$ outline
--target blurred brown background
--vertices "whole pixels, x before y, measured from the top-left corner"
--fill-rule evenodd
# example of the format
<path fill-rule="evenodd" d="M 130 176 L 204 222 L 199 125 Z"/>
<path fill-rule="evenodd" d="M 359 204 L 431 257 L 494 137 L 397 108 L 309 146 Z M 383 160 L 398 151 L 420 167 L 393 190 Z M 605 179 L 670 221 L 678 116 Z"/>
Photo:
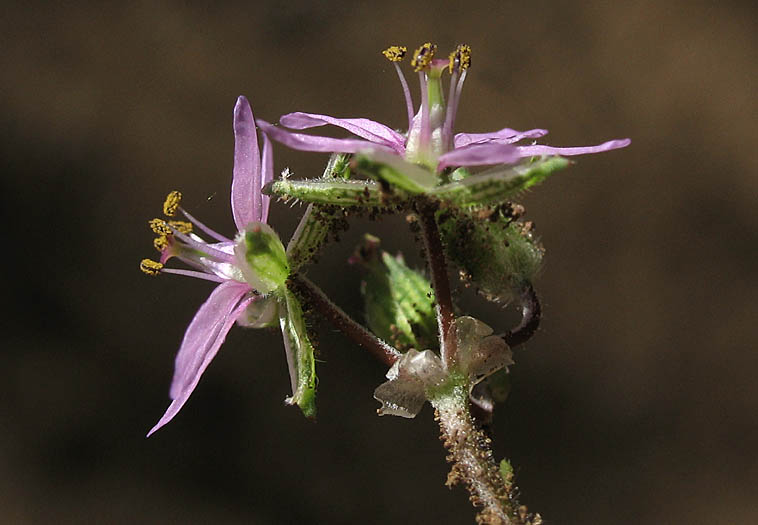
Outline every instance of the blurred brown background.
<path fill-rule="evenodd" d="M 283 403 L 289 384 L 279 335 L 235 329 L 183 412 L 149 441 L 143 436 L 165 410 L 173 358 L 187 323 L 213 285 L 170 276 L 150 280 L 138 271 L 139 259 L 153 254 L 146 220 L 158 214 L 164 194 L 178 187 L 192 213 L 221 231 L 233 231 L 228 201 L 233 141 L 230 122 L 236 95 L 247 94 L 258 117 L 270 120 L 294 110 L 369 117 L 401 127 L 405 112 L 395 73 L 378 53 L 386 44 L 436 41 L 444 53 L 463 40 L 474 48 L 474 64 L 459 108 L 458 130 L 546 127 L 551 145 L 585 145 L 625 136 L 634 138 L 629 149 L 585 158 L 522 199 L 549 252 L 537 289 L 544 302 L 544 327 L 516 356 L 511 397 L 495 416 L 496 451 L 514 460 L 524 501 L 554 524 L 758 523 L 758 411 L 757 360 L 758 246 L 756 123 L 757 12 L 746 4 L 695 2 L 468 2 L 456 4 L 288 2 L 160 2 L 6 6 L 0 21 L 2 209 L 6 235 L 3 278 L 5 305 L 0 374 L 0 523 L 474 523 L 464 489 L 443 487 L 447 468 L 429 407 L 413 421 L 376 416 L 372 390 L 383 380 L 384 368 L 325 326 L 321 336 L 319 422 L 313 425 Z M 401 220 L 356 224 L 309 273 L 348 310 L 360 315 L 359 276 L 344 263 L 364 230 L 383 236 L 385 246 L 418 261 Z M 319 174 L 327 158 L 276 148 L 276 170 L 288 166 L 301 177 Z M 515 321 L 514 315 L 463 293 L 465 309 L 500 328 Z M 302 209 L 274 204 L 272 222 L 287 239 Z"/>

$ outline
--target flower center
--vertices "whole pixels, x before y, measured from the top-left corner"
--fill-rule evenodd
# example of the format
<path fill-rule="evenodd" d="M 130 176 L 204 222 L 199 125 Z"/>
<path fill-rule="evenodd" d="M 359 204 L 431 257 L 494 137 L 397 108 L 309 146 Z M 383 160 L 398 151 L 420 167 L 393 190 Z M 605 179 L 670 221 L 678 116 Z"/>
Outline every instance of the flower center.
<path fill-rule="evenodd" d="M 413 52 L 411 63 L 414 71 L 418 73 L 421 91 L 421 101 L 418 112 L 413 117 L 412 104 L 405 79 L 397 65 L 406 55 L 406 48 L 402 46 L 391 46 L 383 51 L 384 56 L 394 64 L 397 70 L 405 93 L 409 117 L 409 128 L 405 146 L 405 160 L 427 167 L 436 173 L 439 156 L 453 148 L 453 128 L 459 97 L 466 74 L 471 62 L 471 48 L 464 44 L 458 45 L 447 60 L 434 58 L 437 48 L 435 44 L 426 42 Z M 451 76 L 449 92 L 446 103 L 442 82 L 442 72 L 447 69 Z"/>

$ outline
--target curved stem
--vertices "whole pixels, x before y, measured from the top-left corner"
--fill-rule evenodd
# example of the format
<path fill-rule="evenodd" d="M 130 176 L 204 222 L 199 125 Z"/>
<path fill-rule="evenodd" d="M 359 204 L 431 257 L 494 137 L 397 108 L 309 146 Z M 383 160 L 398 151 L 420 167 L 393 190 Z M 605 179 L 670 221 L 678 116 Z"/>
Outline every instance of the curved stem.
<path fill-rule="evenodd" d="M 297 291 L 301 293 L 308 304 L 313 305 L 316 311 L 352 340 L 365 348 L 386 365 L 390 366 L 401 357 L 401 353 L 389 344 L 375 336 L 374 334 L 354 320 L 338 306 L 332 302 L 318 286 L 301 274 L 294 274 L 289 281 L 294 285 Z"/>
<path fill-rule="evenodd" d="M 450 337 L 450 329 L 455 318 L 444 250 L 435 216 L 437 207 L 434 203 L 427 201 L 421 201 L 415 206 L 420 222 L 426 256 L 428 263 L 434 290 L 440 343 L 440 354 L 443 362 L 447 365 L 454 363 L 457 345 L 454 337 Z"/>
<path fill-rule="evenodd" d="M 522 344 L 531 338 L 539 327 L 541 316 L 541 306 L 538 298 L 530 282 L 526 287 L 521 296 L 522 319 L 518 326 L 507 332 L 501 336 L 510 347 L 513 347 Z"/>

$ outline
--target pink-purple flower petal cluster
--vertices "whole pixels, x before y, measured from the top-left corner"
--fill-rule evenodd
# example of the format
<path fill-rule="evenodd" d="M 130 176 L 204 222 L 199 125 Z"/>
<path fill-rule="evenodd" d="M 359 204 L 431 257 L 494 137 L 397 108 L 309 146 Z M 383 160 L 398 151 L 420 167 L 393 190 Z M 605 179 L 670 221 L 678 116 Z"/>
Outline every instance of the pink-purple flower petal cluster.
<path fill-rule="evenodd" d="M 175 360 L 175 370 L 169 393 L 172 401 L 164 415 L 150 431 L 148 437 L 174 418 L 189 398 L 204 372 L 217 353 L 235 321 L 242 322 L 249 306 L 263 298 L 244 277 L 252 269 L 244 267 L 245 261 L 235 256 L 236 241 L 227 238 L 210 229 L 179 207 L 190 222 L 217 242 L 209 243 L 194 233 L 180 231 L 167 222 L 168 231 L 162 238 L 161 262 L 152 265 L 156 271 L 197 277 L 221 283 L 211 293 L 189 324 Z M 232 213 L 238 232 L 244 232 L 252 223 L 267 223 L 270 198 L 261 192 L 261 188 L 273 178 L 272 145 L 267 137 L 263 137 L 263 154 L 259 153 L 258 140 L 252 111 L 247 98 L 240 96 L 234 109 L 234 127 L 235 145 L 231 205 Z M 168 260 L 175 257 L 196 270 L 175 269 L 162 267 Z"/>
<path fill-rule="evenodd" d="M 516 145 L 521 140 L 539 138 L 547 134 L 547 130 L 535 129 L 521 132 L 508 128 L 486 133 L 452 133 L 462 88 L 470 63 L 470 47 L 460 45 L 447 61 L 433 58 L 437 46 L 427 43 L 416 51 L 412 62 L 419 74 L 421 89 L 421 104 L 414 117 L 412 113 L 413 102 L 404 77 L 397 63 L 405 54 L 405 48 L 393 46 L 384 52 L 396 67 L 403 89 L 409 116 L 408 133 L 402 134 L 381 123 L 363 118 L 337 118 L 321 114 L 298 112 L 286 114 L 280 118 L 281 128 L 262 120 L 257 121 L 259 127 L 273 139 L 293 149 L 318 152 L 361 153 L 371 158 L 377 152 L 390 152 L 411 164 L 421 164 L 438 173 L 450 168 L 465 166 L 486 166 L 517 163 L 524 158 L 555 155 L 568 156 L 603 152 L 625 147 L 631 143 L 629 139 L 612 140 L 596 146 L 562 148 L 539 145 Z M 338 126 L 361 138 L 357 139 L 342 139 L 293 132 L 319 127 L 326 125 Z M 441 90 L 441 75 L 444 69 L 452 72 L 447 105 Z"/>

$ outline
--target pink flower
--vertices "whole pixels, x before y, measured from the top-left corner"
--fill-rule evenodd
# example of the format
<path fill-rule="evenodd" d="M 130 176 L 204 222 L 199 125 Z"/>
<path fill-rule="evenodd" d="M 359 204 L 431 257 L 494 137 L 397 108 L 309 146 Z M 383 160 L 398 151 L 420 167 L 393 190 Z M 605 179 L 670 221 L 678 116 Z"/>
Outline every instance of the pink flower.
<path fill-rule="evenodd" d="M 421 92 L 421 104 L 414 117 L 413 104 L 407 82 L 397 63 L 405 56 L 406 48 L 393 45 L 383 53 L 395 65 L 404 93 L 408 117 L 408 133 L 400 133 L 385 125 L 365 118 L 337 118 L 325 115 L 299 112 L 287 114 L 280 118 L 281 125 L 292 130 L 303 130 L 326 125 L 331 125 L 343 128 L 360 138 L 341 139 L 297 133 L 274 126 L 263 120 L 257 120 L 258 126 L 273 139 L 294 149 L 321 152 L 360 153 L 375 161 L 387 164 L 415 180 L 428 183 L 435 180 L 429 177 L 451 167 L 511 164 L 528 157 L 557 155 L 568 156 L 602 152 L 624 147 L 630 144 L 630 139 L 612 140 L 596 146 L 576 147 L 554 147 L 543 145 L 517 145 L 521 140 L 538 138 L 547 134 L 547 130 L 541 129 L 518 131 L 508 128 L 486 133 L 452 133 L 462 89 L 471 61 L 471 51 L 468 45 L 459 45 L 447 60 L 434 58 L 437 46 L 427 42 L 414 52 L 411 63 L 419 77 Z M 446 68 L 451 74 L 447 102 L 443 94 L 442 75 Z"/>
<path fill-rule="evenodd" d="M 196 387 L 202 375 L 217 353 L 234 322 L 246 326 L 263 326 L 278 319 L 276 298 L 270 300 L 268 295 L 282 285 L 288 271 L 283 246 L 279 256 L 284 257 L 285 267 L 272 270 L 267 266 L 258 264 L 250 255 L 250 245 L 260 238 L 271 244 L 272 238 L 282 246 L 273 230 L 266 224 L 269 210 L 269 197 L 261 194 L 261 187 L 273 178 L 272 144 L 264 134 L 263 155 L 260 155 L 253 114 L 246 98 L 239 96 L 234 111 L 234 126 L 235 143 L 231 206 L 233 218 L 238 232 L 234 240 L 217 233 L 198 221 L 179 206 L 182 194 L 171 192 L 164 205 L 165 214 L 172 217 L 179 209 L 190 222 L 155 219 L 150 224 L 159 237 L 154 242 L 161 252 L 160 262 L 143 260 L 141 267 L 147 274 L 170 273 L 199 278 L 219 283 L 189 324 L 175 360 L 175 370 L 170 389 L 171 404 L 161 419 L 149 432 L 148 437 L 166 424 L 180 411 Z M 165 268 L 165 263 L 172 258 L 179 259 L 195 270 Z M 209 243 L 192 231 L 196 228 L 213 240 Z"/>

